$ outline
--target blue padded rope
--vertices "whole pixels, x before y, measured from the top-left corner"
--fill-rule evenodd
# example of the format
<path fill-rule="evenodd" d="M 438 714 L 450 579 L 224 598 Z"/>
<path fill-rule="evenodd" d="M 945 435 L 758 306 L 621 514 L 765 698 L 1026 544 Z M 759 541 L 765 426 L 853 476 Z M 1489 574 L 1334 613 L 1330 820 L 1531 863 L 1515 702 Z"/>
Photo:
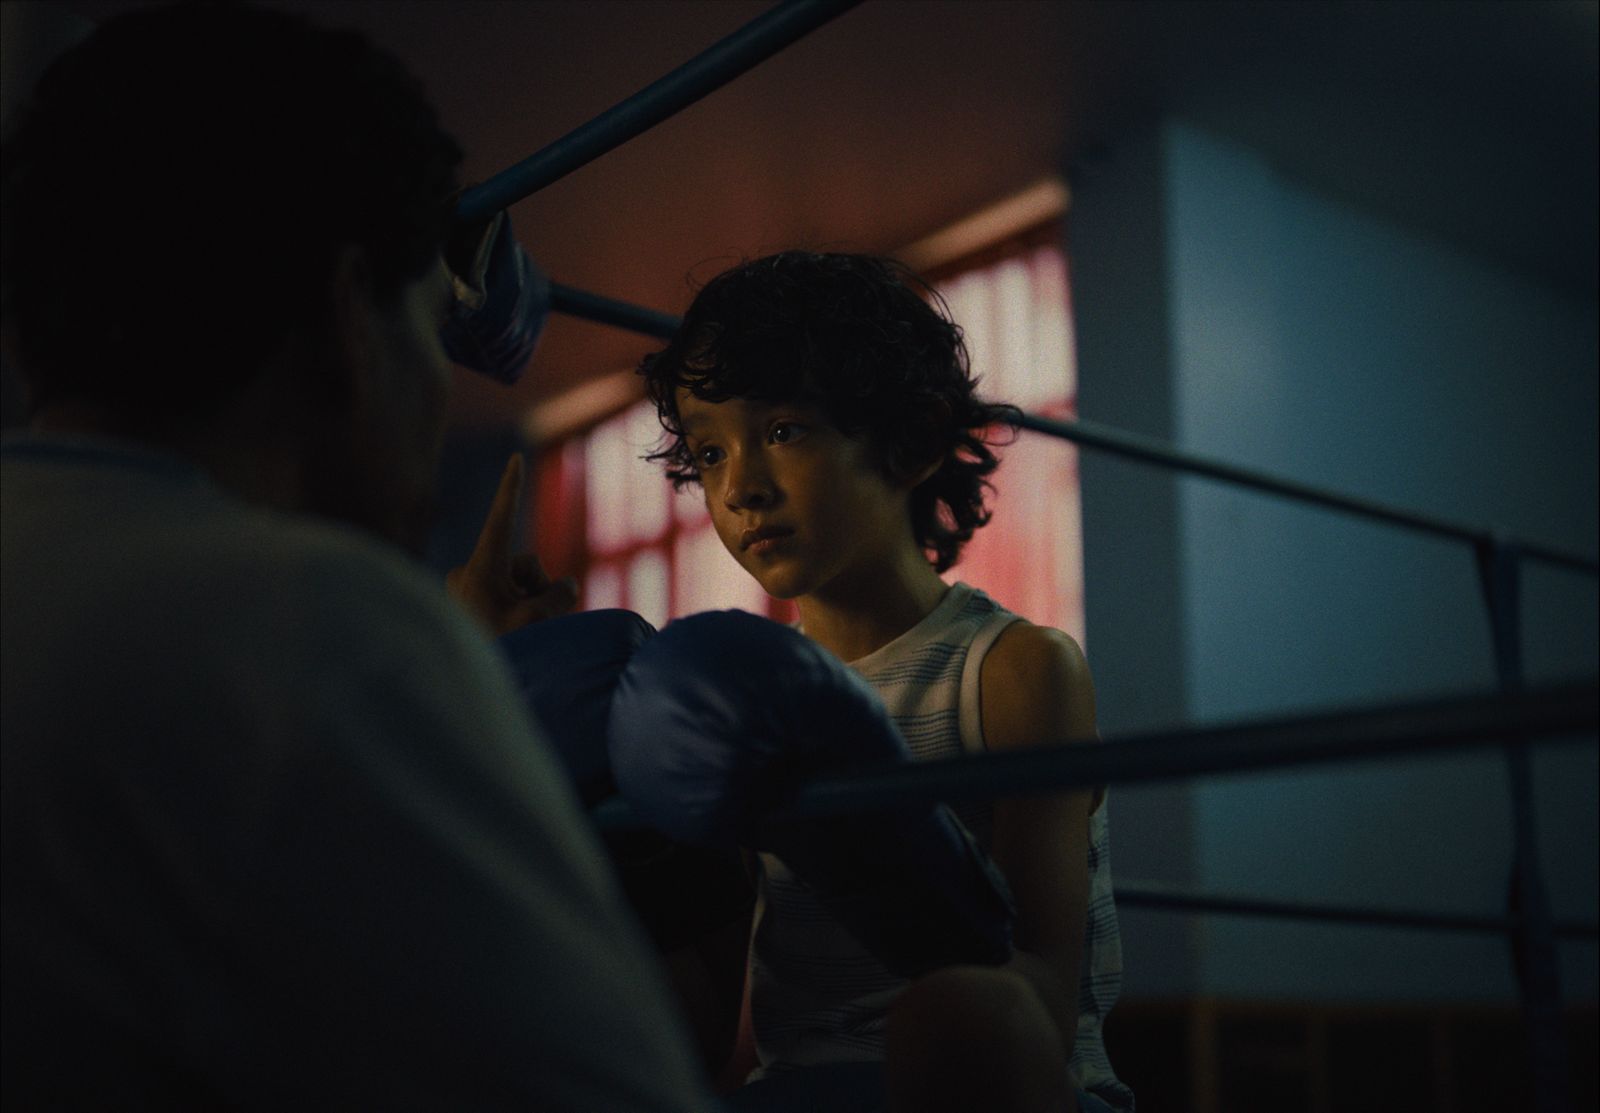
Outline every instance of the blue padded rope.
<path fill-rule="evenodd" d="M 1539 861 L 1530 753 L 1515 736 L 1507 743 L 1506 756 L 1513 819 L 1513 856 L 1508 907 L 1514 924 L 1508 940 L 1522 996 L 1535 1107 L 1547 1113 L 1565 1113 L 1570 1107 L 1566 1038 L 1562 1017 L 1558 957 L 1548 898 Z M 1478 567 L 1488 609 L 1498 683 L 1502 694 L 1518 696 L 1524 689 L 1519 581 L 1519 552 L 1515 546 L 1493 538 L 1477 546 Z"/>
<path fill-rule="evenodd" d="M 550 310 L 598 323 L 606 324 L 669 341 L 682 321 L 673 315 L 559 284 L 550 284 Z"/>
<path fill-rule="evenodd" d="M 1443 753 L 1467 748 L 1510 745 L 1523 748 L 1540 739 L 1561 742 L 1594 732 L 1600 719 L 1597 686 L 1592 682 L 1507 695 L 1476 696 L 1146 734 L 1072 746 L 968 755 L 862 771 L 845 778 L 820 778 L 798 787 L 777 817 L 786 821 L 932 801 L 954 803 L 1008 796 L 1028 796 L 1106 784 L 1149 783 L 1222 773 L 1236 773 L 1410 754 Z M 594 808 L 593 818 L 603 829 L 625 829 L 641 825 L 621 798 L 610 798 Z"/>
<path fill-rule="evenodd" d="M 1371 499 L 1357 498 L 1256 470 L 1181 451 L 1156 439 L 1081 420 L 1064 421 L 1024 413 L 1018 423 L 1019 427 L 1148 463 L 1364 517 L 1423 533 L 1429 533 L 1480 546 L 1495 537 L 1493 530 L 1395 507 Z M 1593 558 L 1527 542 L 1515 542 L 1519 555 L 1593 576 L 1600 573 L 1600 563 Z"/>
<path fill-rule="evenodd" d="M 726 84 L 860 2 L 856 0 L 785 0 L 658 80 L 520 162 L 465 192 L 458 205 L 456 219 L 466 223 L 482 220 L 554 182 L 640 134 Z"/>
<path fill-rule="evenodd" d="M 1595 730 L 1597 714 L 1594 683 L 1527 693 L 1424 702 L 1170 732 L 1107 741 L 920 761 L 876 772 L 865 769 L 849 777 L 819 779 L 798 788 L 788 806 L 774 814 L 780 820 L 846 813 L 868 807 L 935 799 L 953 803 L 1007 796 L 1034 796 L 1065 788 L 1152 782 L 1199 775 L 1271 769 L 1509 744 L 1525 749 L 1536 737 L 1558 742 Z"/>
<path fill-rule="evenodd" d="M 1506 696 L 1476 697 L 1157 734 L 1026 754 L 969 755 L 938 762 L 919 762 L 850 778 L 820 779 L 800 788 L 788 805 L 790 817 L 833 814 L 909 802 L 978 800 L 1003 795 L 1035 794 L 1102 783 L 1121 784 L 1221 773 L 1237 773 L 1323 762 L 1506 744 L 1521 748 L 1541 739 L 1560 742 L 1597 726 L 1597 690 L 1593 684 Z M 1134 907 L 1305 920 L 1446 932 L 1510 934 L 1521 930 L 1522 914 L 1491 916 L 1283 900 L 1236 894 L 1205 893 L 1165 884 L 1124 879 L 1116 887 L 1117 901 Z M 619 795 L 597 802 L 590 816 L 602 831 L 632 831 L 647 827 Z M 1600 937 L 1600 925 L 1592 921 L 1550 922 L 1553 934 L 1584 941 Z"/>

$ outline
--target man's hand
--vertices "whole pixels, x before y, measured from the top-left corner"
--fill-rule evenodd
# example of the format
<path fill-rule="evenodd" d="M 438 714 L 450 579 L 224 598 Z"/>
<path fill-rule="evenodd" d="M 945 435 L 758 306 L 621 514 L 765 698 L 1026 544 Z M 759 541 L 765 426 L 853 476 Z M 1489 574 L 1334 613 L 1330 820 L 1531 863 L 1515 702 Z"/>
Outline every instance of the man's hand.
<path fill-rule="evenodd" d="M 446 586 L 451 595 L 488 626 L 496 637 L 533 622 L 568 613 L 577 604 L 577 582 L 569 576 L 553 582 L 546 576 L 536 556 L 532 552 L 514 553 L 513 529 L 524 481 L 523 456 L 514 453 L 509 460 L 473 553 L 466 564 L 447 573 Z"/>

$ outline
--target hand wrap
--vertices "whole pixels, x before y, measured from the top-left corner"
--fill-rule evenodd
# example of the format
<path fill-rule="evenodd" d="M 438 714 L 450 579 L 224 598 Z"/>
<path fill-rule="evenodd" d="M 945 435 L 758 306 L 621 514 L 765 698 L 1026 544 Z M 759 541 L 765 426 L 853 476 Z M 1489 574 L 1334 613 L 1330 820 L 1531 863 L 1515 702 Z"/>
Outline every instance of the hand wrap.
<path fill-rule="evenodd" d="M 440 338 L 448 356 L 455 363 L 506 384 L 515 383 L 529 363 L 550 310 L 550 282 L 513 236 L 509 219 L 503 211 L 493 218 L 470 256 L 452 276 L 456 297 Z"/>

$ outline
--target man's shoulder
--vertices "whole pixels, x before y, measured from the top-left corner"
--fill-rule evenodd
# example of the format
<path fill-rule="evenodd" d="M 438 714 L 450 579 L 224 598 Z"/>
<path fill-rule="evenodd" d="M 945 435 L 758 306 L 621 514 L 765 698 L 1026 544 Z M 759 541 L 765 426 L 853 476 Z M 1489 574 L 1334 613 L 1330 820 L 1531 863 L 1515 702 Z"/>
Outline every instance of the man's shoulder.
<path fill-rule="evenodd" d="M 10 579 L 91 583 L 114 579 L 124 588 L 141 582 L 165 601 L 171 598 L 164 582 L 202 590 L 237 589 L 239 609 L 280 592 L 336 590 L 354 602 L 365 596 L 401 593 L 425 599 L 440 594 L 438 580 L 398 548 L 353 527 L 313 515 L 275 510 L 239 499 L 214 484 L 198 466 L 178 455 L 104 438 L 6 434 L 0 441 L 0 465 L 5 503 L 4 547 Z M 121 597 L 134 603 L 145 594 L 136 590 Z"/>
<path fill-rule="evenodd" d="M 255 655 L 264 650 L 285 655 L 273 669 L 299 675 L 304 683 L 320 686 L 331 680 L 358 678 L 381 689 L 403 686 L 409 699 L 423 698 L 423 689 L 455 692 L 458 700 L 470 693 L 494 693 L 500 664 L 484 632 L 445 592 L 441 577 L 404 551 L 354 528 L 299 515 L 256 513 L 237 521 L 228 538 L 212 542 L 210 581 L 189 604 L 191 615 L 226 613 L 225 632 L 237 640 L 239 650 Z"/>
<path fill-rule="evenodd" d="M 533 727 L 520 707 L 508 670 L 475 622 L 448 597 L 439 578 L 407 553 L 354 528 L 304 515 L 274 512 L 220 494 L 138 498 L 130 505 L 94 498 L 6 525 L 3 605 L 8 726 L 45 738 L 65 730 L 100 760 L 103 745 L 92 738 L 164 737 L 169 752 L 200 753 L 229 738 L 230 753 L 280 763 L 335 749 L 383 766 L 402 753 L 427 752 L 460 768 L 507 770 L 537 759 Z M 225 767 L 217 772 L 218 783 L 232 783 Z"/>
<path fill-rule="evenodd" d="M 298 633 L 324 640 L 354 636 L 374 647 L 405 634 L 454 640 L 477 633 L 444 591 L 442 579 L 404 551 L 355 527 L 305 514 L 281 512 L 226 500 L 199 507 L 183 521 L 147 521 L 143 528 L 142 574 L 176 605 L 208 615 L 221 626 L 268 626 L 291 636 Z"/>
<path fill-rule="evenodd" d="M 234 581 L 228 587 L 261 595 L 263 603 L 311 609 L 305 618 L 326 616 L 387 625 L 444 624 L 456 627 L 463 616 L 443 591 L 442 579 L 405 551 L 353 527 L 300 514 L 289 514 L 246 508 L 227 524 L 225 536 L 212 536 L 205 545 L 217 575 Z"/>
<path fill-rule="evenodd" d="M 353 527 L 311 515 L 277 511 L 235 499 L 196 474 L 120 460 L 112 466 L 45 460 L 16 461 L 7 455 L 4 575 L 8 645 L 16 636 L 32 642 L 74 639 L 74 656 L 98 656 L 98 646 L 124 659 L 174 654 L 196 672 L 229 667 L 229 661 L 265 662 L 267 671 L 291 672 L 297 654 L 341 671 L 346 664 L 402 653 L 414 657 L 471 655 L 484 637 L 444 592 L 441 579 L 403 550 Z"/>

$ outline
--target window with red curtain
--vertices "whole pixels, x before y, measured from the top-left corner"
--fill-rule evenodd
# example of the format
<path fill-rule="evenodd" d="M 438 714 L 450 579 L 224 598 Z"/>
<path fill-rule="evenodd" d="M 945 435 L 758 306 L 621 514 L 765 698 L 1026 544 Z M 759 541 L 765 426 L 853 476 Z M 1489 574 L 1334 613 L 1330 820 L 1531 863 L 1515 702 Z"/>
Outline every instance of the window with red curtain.
<path fill-rule="evenodd" d="M 1002 464 L 991 477 L 991 521 L 977 532 L 945 579 L 967 581 L 1033 622 L 1065 630 L 1083 644 L 1084 624 L 1081 517 L 1076 447 L 1072 443 L 1021 431 L 1011 442 L 996 448 Z M 1017 405 L 1027 412 L 1057 418 L 1076 416 L 1076 363 L 1066 259 L 1054 235 L 994 260 L 935 281 L 954 321 L 962 327 L 980 396 Z"/>
<path fill-rule="evenodd" d="M 531 538 L 552 574 L 578 577 L 583 608 L 626 607 L 659 627 L 671 618 L 710 609 L 738 608 L 789 622 L 794 616 L 793 604 L 769 598 L 718 542 L 697 487 L 674 493 L 659 464 L 643 459 L 660 444 L 661 432 L 653 407 L 644 400 L 586 431 L 539 452 Z M 1055 235 L 1032 236 L 968 265 L 958 265 L 933 280 L 965 335 L 980 394 L 1052 417 L 1071 417 L 1075 411 L 1076 375 L 1066 262 Z M 1059 627 L 1083 642 L 1081 535 L 1076 449 L 1068 443 L 1022 432 L 996 450 L 1003 462 L 992 478 L 992 521 L 975 535 L 946 579 L 968 581 L 1037 623 Z"/>

